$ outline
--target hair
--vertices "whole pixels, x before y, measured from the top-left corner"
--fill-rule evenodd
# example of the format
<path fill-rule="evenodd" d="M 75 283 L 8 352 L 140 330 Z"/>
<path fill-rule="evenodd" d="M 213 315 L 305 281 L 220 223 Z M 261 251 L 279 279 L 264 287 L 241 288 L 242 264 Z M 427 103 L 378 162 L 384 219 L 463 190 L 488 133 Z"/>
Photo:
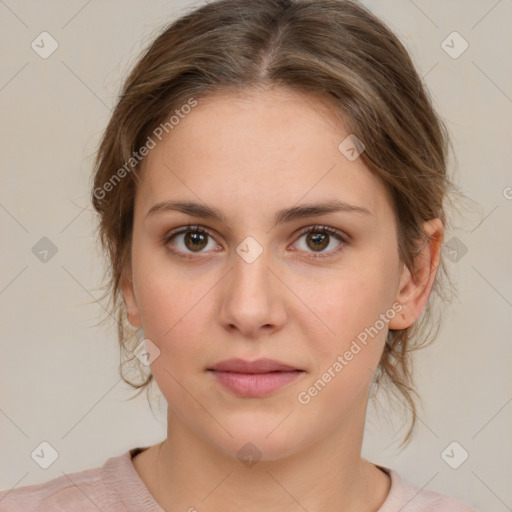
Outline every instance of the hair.
<path fill-rule="evenodd" d="M 96 155 L 92 203 L 99 216 L 99 237 L 107 263 L 103 298 L 109 297 L 106 319 L 116 318 L 121 354 L 120 375 L 125 382 L 140 392 L 152 382 L 154 376 L 138 363 L 133 351 L 142 340 L 140 332 L 129 325 L 120 286 L 123 270 L 130 261 L 135 193 L 142 168 L 144 148 L 162 126 L 170 132 L 169 115 L 196 100 L 221 92 L 242 93 L 253 88 L 283 87 L 327 101 L 351 133 L 365 144 L 360 159 L 385 183 L 396 218 L 399 258 L 413 272 L 415 268 L 415 256 L 427 240 L 422 224 L 437 217 L 447 226 L 445 199 L 452 184 L 447 175 L 447 157 L 451 143 L 446 127 L 433 108 L 432 101 L 405 48 L 388 27 L 365 7 L 350 0 L 219 0 L 210 2 L 188 12 L 165 28 L 144 53 L 125 81 Z M 412 416 L 411 425 L 402 443 L 409 443 L 417 418 L 411 352 L 430 344 L 438 335 L 439 319 L 434 319 L 435 305 L 430 298 L 420 318 L 410 327 L 402 330 L 389 330 L 374 382 L 379 388 L 381 383 L 405 404 Z M 442 284 L 448 277 L 442 253 L 433 290 L 442 299 Z M 123 371 L 125 365 L 139 370 L 142 380 L 135 382 L 126 378 Z"/>

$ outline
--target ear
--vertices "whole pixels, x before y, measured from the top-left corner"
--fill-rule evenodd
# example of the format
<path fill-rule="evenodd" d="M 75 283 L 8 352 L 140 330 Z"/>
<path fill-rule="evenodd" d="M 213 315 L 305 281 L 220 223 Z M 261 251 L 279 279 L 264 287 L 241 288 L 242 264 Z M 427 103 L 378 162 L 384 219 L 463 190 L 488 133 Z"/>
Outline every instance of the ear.
<path fill-rule="evenodd" d="M 412 273 L 404 264 L 395 301 L 399 302 L 404 308 L 389 323 L 389 329 L 400 330 L 408 328 L 418 319 L 425 307 L 430 296 L 439 265 L 441 248 L 444 234 L 444 228 L 441 220 L 436 218 L 424 223 L 423 230 L 427 239 L 420 251 L 414 258 L 414 269 Z"/>
<path fill-rule="evenodd" d="M 123 271 L 120 281 L 120 286 L 122 293 L 127 312 L 127 317 L 130 324 L 136 328 L 140 328 L 142 325 L 134 291 L 132 273 L 130 265 L 127 265 Z"/>

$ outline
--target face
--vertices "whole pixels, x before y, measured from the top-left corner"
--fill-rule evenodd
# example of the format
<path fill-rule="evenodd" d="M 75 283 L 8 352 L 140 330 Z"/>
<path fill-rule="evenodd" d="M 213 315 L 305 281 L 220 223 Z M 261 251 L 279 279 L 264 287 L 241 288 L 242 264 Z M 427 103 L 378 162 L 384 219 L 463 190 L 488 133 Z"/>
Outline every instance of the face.
<path fill-rule="evenodd" d="M 131 325 L 143 328 L 144 336 L 161 351 L 150 367 L 156 381 L 168 403 L 170 416 L 210 445 L 234 456 L 245 443 L 252 442 L 268 460 L 293 454 L 321 440 L 338 434 L 359 435 L 362 428 L 354 412 L 366 409 L 369 386 L 383 349 L 388 328 L 400 328 L 398 297 L 408 278 L 398 258 L 395 217 L 383 183 L 364 166 L 360 157 L 350 161 L 337 147 L 350 133 L 320 100 L 287 90 L 275 89 L 242 95 L 216 95 L 202 101 L 148 154 L 136 195 L 131 265 L 121 283 Z M 221 362 L 235 358 L 251 362 L 265 357 L 298 370 L 249 377 L 235 372 L 211 371 Z M 169 202 L 194 203 L 204 208 L 172 208 Z M 325 212 L 325 204 L 345 203 L 346 207 Z"/>

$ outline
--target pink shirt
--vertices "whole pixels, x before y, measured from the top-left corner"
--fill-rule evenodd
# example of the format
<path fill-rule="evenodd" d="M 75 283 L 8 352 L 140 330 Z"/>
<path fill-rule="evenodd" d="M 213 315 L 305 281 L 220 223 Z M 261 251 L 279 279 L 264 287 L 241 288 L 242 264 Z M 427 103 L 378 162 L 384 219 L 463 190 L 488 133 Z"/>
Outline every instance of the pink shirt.
<path fill-rule="evenodd" d="M 68 512 L 72 511 L 89 512 L 165 512 L 154 499 L 134 468 L 131 458 L 146 448 L 134 448 L 119 456 L 109 458 L 102 467 L 96 468 L 61 476 L 45 483 L 0 492 L 0 512 Z M 391 476 L 391 488 L 387 498 L 377 512 L 477 512 L 453 498 L 430 491 L 423 490 L 406 482 L 394 471 L 382 466 L 378 466 Z"/>

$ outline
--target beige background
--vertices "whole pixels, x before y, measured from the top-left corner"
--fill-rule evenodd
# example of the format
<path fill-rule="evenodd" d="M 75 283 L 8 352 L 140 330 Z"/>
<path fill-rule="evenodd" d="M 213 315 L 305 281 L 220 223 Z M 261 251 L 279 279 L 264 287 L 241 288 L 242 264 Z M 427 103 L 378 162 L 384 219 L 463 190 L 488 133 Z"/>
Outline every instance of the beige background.
<path fill-rule="evenodd" d="M 92 156 L 119 89 L 120 81 L 148 41 L 192 2 L 180 1 L 0 1 L 2 61 L 0 65 L 1 159 L 0 219 L 2 232 L 2 264 L 0 276 L 1 339 L 0 378 L 0 489 L 28 485 L 103 464 L 106 459 L 133 447 L 159 442 L 165 435 L 165 413 L 152 413 L 143 396 L 128 402 L 128 387 L 118 378 L 118 347 L 113 329 L 93 327 L 101 312 L 97 299 L 102 273 L 89 197 Z M 425 404 L 413 443 L 399 454 L 400 416 L 390 423 L 370 406 L 363 455 L 374 462 L 396 469 L 404 478 L 421 487 L 453 495 L 480 510 L 506 511 L 512 509 L 511 468 L 512 379 L 510 370 L 512 357 L 511 216 L 512 207 L 511 140 L 512 101 L 510 0 L 432 1 L 393 0 L 364 2 L 393 27 L 409 49 L 432 94 L 434 102 L 451 131 L 457 153 L 456 180 L 478 206 L 463 215 L 446 240 L 456 235 L 467 248 L 467 253 L 448 267 L 459 284 L 460 298 L 448 309 L 438 342 L 417 355 L 417 384 Z M 41 469 L 29 456 L 42 441 L 48 441 L 60 455 L 48 469 Z M 31 43 L 42 31 L 48 31 L 60 46 L 48 59 L 42 59 L 31 47 Z M 469 43 L 469 48 L 455 60 L 441 48 L 441 42 L 455 30 Z M 470 456 L 458 469 L 452 469 L 440 455 L 455 440 Z M 48 237 L 58 250 L 45 264 L 31 250 L 42 237 Z M 456 446 L 454 456 L 459 457 L 462 449 Z"/>

